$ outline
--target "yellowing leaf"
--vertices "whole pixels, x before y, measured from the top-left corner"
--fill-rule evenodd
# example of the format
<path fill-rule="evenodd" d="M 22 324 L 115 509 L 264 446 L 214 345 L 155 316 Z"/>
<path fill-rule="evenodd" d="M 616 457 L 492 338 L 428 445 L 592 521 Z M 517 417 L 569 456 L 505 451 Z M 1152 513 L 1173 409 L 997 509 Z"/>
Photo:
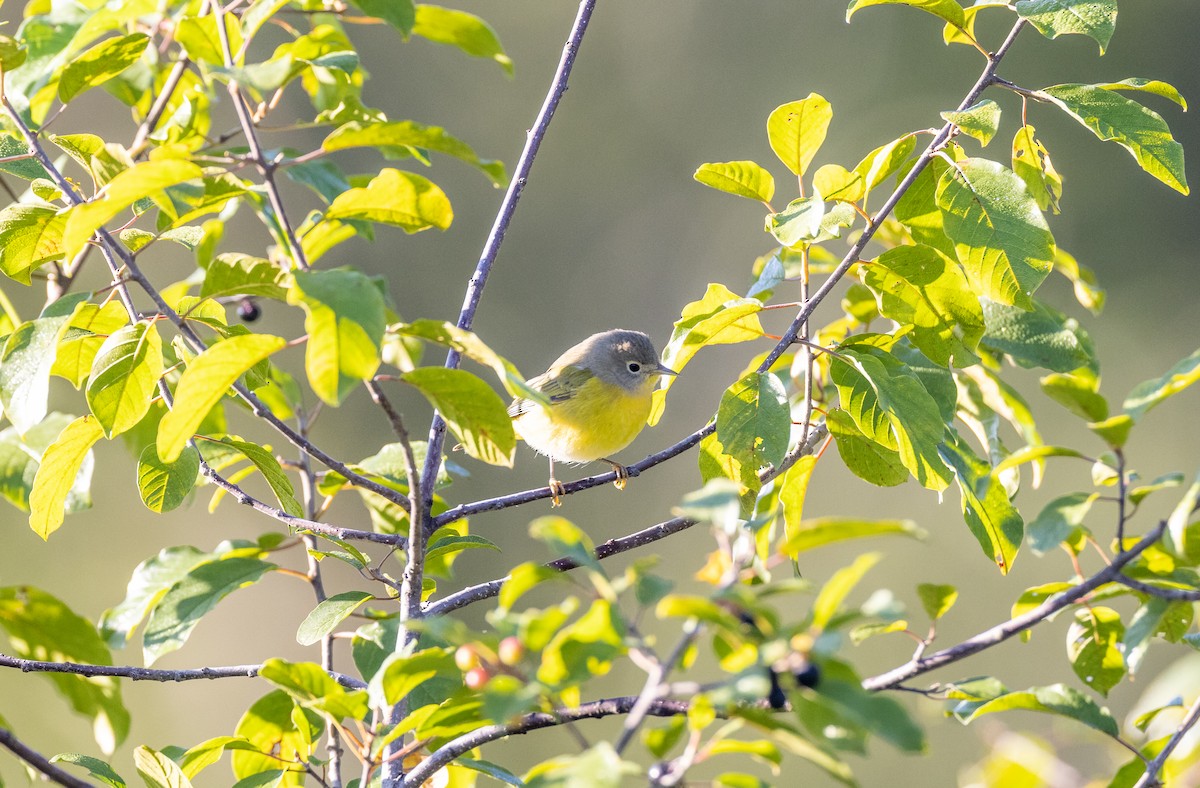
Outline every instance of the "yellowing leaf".
<path fill-rule="evenodd" d="M 166 463 L 174 462 L 212 407 L 216 405 L 240 376 L 257 363 L 285 346 L 287 341 L 279 337 L 262 334 L 247 334 L 228 338 L 213 345 L 190 362 L 181 377 L 175 393 L 175 400 L 171 411 L 163 417 L 159 425 L 156 443 L 160 459 Z"/>
<path fill-rule="evenodd" d="M 784 164 L 796 175 L 802 177 L 824 140 L 832 117 L 832 108 L 828 101 L 818 94 L 812 93 L 804 99 L 778 106 L 770 115 L 767 122 L 768 138 L 772 149 Z"/>
<path fill-rule="evenodd" d="M 400 227 L 406 232 L 413 233 L 433 227 L 442 230 L 449 228 L 453 218 L 453 212 L 448 198 L 438 186 L 422 176 L 386 167 L 365 187 L 351 189 L 338 195 L 325 213 L 326 219 L 372 221 Z"/>
<path fill-rule="evenodd" d="M 44 453 L 29 498 L 30 512 L 29 523 L 34 532 L 45 539 L 62 525 L 67 497 L 81 472 L 90 475 L 91 469 L 87 462 L 91 448 L 103 435 L 103 429 L 96 418 L 84 415 L 68 425 Z"/>

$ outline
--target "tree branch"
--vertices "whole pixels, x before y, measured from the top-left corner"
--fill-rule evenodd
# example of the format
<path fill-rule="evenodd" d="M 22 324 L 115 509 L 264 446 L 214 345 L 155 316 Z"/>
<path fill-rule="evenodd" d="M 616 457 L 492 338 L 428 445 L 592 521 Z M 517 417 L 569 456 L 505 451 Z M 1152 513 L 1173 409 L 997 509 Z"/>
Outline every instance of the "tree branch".
<path fill-rule="evenodd" d="M 582 0 L 551 85 L 524 146 L 475 270 L 468 284 L 457 324 L 459 328 L 470 329 L 487 280 L 530 173 L 535 158 L 559 103 L 568 86 L 568 81 L 579 48 L 593 12 L 596 0 Z M 425 501 L 431 502 L 445 438 L 446 424 L 440 414 L 435 413 L 429 434 L 427 455 L 423 471 L 423 496 Z M 457 368 L 461 355 L 454 350 L 449 350 L 445 364 L 446 368 Z M 431 521 L 430 527 L 442 524 Z"/>
<path fill-rule="evenodd" d="M 458 757 L 484 744 L 513 735 L 523 734 L 535 730 L 585 719 L 597 719 L 613 715 L 628 713 L 637 701 L 637 696 L 625 696 L 586 703 L 578 707 L 526 714 L 513 723 L 485 726 L 458 737 L 445 744 L 406 775 L 402 785 L 406 788 L 415 788 Z M 689 705 L 686 701 L 662 699 L 652 702 L 646 713 L 653 716 L 674 716 L 686 713 Z"/>
<path fill-rule="evenodd" d="M 1159 540 L 1166 526 L 1164 520 L 1131 548 L 1115 556 L 1111 564 L 1074 588 L 1051 597 L 1034 609 L 1001 624 L 988 629 L 956 645 L 916 659 L 883 674 L 863 680 L 862 686 L 870 692 L 892 688 L 911 678 L 952 663 L 996 645 L 1046 620 L 1055 613 L 1083 598 L 1102 585 L 1119 580 L 1122 568 Z"/>
<path fill-rule="evenodd" d="M 0 726 L 0 744 L 8 749 L 18 758 L 43 775 L 50 781 L 69 788 L 93 788 L 90 783 L 77 778 L 56 766 L 38 752 L 21 742 L 12 731 Z"/>
<path fill-rule="evenodd" d="M 77 675 L 87 677 L 104 676 L 126 678 L 135 681 L 179 682 L 203 679 L 242 678 L 253 678 L 258 676 L 261 664 L 174 670 L 151 669 L 132 666 L 110 666 L 68 662 L 37 661 L 0 654 L 0 667 L 14 668 L 26 672 L 55 673 Z M 329 675 L 341 685 L 350 689 L 364 689 L 368 685 L 364 682 L 351 676 L 328 670 Z"/>
<path fill-rule="evenodd" d="M 685 517 L 676 517 L 625 536 L 609 540 L 597 546 L 593 554 L 598 561 L 627 551 L 650 544 L 696 525 L 696 521 Z M 506 576 L 463 589 L 427 606 L 424 615 L 428 617 L 440 616 L 478 601 L 496 596 L 509 577 Z M 813 453 L 829 432 L 823 423 L 813 427 L 806 442 L 793 448 L 777 468 L 769 468 L 759 475 L 764 484 L 782 474 L 802 456 Z M 574 559 L 563 557 L 545 564 L 548 569 L 564 572 L 580 567 Z"/>
<path fill-rule="evenodd" d="M 1200 720 L 1200 696 L 1193 703 L 1184 719 L 1176 729 L 1174 734 L 1159 753 L 1147 766 L 1143 774 L 1133 788 L 1148 788 L 1164 785 L 1157 777 L 1169 757 L 1185 736 Z"/>

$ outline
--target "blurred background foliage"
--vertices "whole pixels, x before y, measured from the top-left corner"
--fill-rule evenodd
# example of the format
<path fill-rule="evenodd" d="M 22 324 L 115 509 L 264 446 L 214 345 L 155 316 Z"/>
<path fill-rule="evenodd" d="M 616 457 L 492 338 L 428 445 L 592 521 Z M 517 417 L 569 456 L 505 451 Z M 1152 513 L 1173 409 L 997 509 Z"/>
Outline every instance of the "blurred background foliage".
<path fill-rule="evenodd" d="M 771 160 L 764 123 L 772 107 L 817 91 L 832 102 L 835 118 L 817 163 L 852 165 L 868 150 L 909 130 L 940 125 L 937 111 L 952 109 L 980 72 L 980 55 L 966 46 L 943 47 L 937 20 L 909 9 L 879 9 L 844 23 L 844 3 L 602 0 L 592 21 L 566 96 L 543 147 L 477 315 L 475 331 L 528 375 L 538 372 L 564 348 L 596 331 L 616 326 L 644 330 L 662 344 L 681 307 L 713 280 L 744 291 L 753 259 L 774 246 L 753 203 L 729 199 L 691 180 L 702 161 Z M 1094 319 L 1073 303 L 1066 281 L 1054 277 L 1039 295 L 1082 322 L 1097 343 L 1105 393 L 1117 401 L 1138 381 L 1158 375 L 1197 346 L 1196 244 L 1200 239 L 1200 199 L 1181 196 L 1141 173 L 1125 151 L 1102 143 L 1057 110 L 1031 105 L 1030 118 L 1065 179 L 1064 216 L 1048 217 L 1058 244 L 1094 270 L 1109 296 L 1103 316 Z M 401 46 L 391 28 L 356 26 L 350 32 L 371 75 L 363 97 L 392 118 L 442 125 L 480 152 L 512 166 L 544 94 L 577 6 L 570 2 L 462 0 L 453 4 L 491 22 L 516 66 L 511 80 L 500 66 L 416 39 Z M 169 517 L 156 517 L 138 501 L 132 465 L 118 443 L 99 446 L 93 510 L 72 516 L 47 547 L 11 507 L 1 513 L 0 584 L 37 584 L 91 619 L 119 601 L 134 565 L 163 546 L 188 543 L 209 549 L 223 538 L 256 536 L 273 525 L 228 501 L 210 518 L 205 494 Z M 1007 617 L 1010 603 L 1028 585 L 1068 572 L 1066 554 L 1025 555 L 1008 578 L 995 573 L 962 523 L 954 492 L 942 502 L 913 483 L 887 490 L 869 488 L 832 462 L 818 465 L 805 514 L 914 518 L 932 534 L 926 543 L 884 542 L 887 558 L 862 587 L 885 586 L 916 607 L 915 578 L 959 586 L 960 601 L 939 629 L 939 645 L 949 645 Z M 454 319 L 501 195 L 471 168 L 440 159 L 432 175 L 452 199 L 456 216 L 451 230 L 406 237 L 396 228 L 379 227 L 374 245 L 358 240 L 339 247 L 323 267 L 345 260 L 386 277 L 403 318 Z M 1141 76 L 1169 81 L 1191 100 L 1200 100 L 1200 74 L 1193 57 L 1200 5 L 1186 0 L 1122 4 L 1115 37 L 1103 58 L 1090 38 L 1043 39 L 1031 30 L 1023 34 L 999 74 L 1025 87 Z M 912 758 L 878 746 L 854 769 L 865 786 L 895 784 L 898 775 L 930 785 L 948 785 L 990 748 L 1023 747 L 999 725 L 1015 725 L 1048 738 L 1060 758 L 1103 774 L 1112 755 L 1078 726 L 1023 714 L 968 728 L 941 719 L 942 703 L 918 702 L 930 739 L 929 755 Z M 239 593 L 206 619 L 185 649 L 160 661 L 167 668 L 313 658 L 294 642 L 295 627 L 312 605 L 309 588 L 281 576 Z M 113 764 L 123 771 L 133 743 L 189 745 L 230 730 L 248 703 L 267 689 L 257 681 L 228 681 L 171 686 L 125 683 L 133 730 Z M 635 479 L 623 494 L 608 486 L 570 497 L 561 511 L 599 542 L 662 520 L 681 495 L 701 485 L 692 452 Z M 672 390 L 665 419 L 621 455 L 631 462 L 703 425 L 749 354 L 746 347 L 706 349 Z M 991 672 L 1013 687 L 1062 681 L 1079 686 L 1062 654 L 1066 620 L 1040 627 L 1028 644 L 1012 642 L 929 677 L 946 680 Z M 1197 467 L 1195 392 L 1166 404 L 1140 426 L 1126 454 L 1142 478 Z M 84 720 L 65 717 L 46 681 L 0 671 L 0 695 L 21 711 L 20 735 L 36 747 L 91 741 Z M 526 533 L 527 522 L 543 512 L 537 505 L 476 517 L 470 527 L 503 547 L 503 558 L 472 550 L 456 564 L 462 583 L 491 578 L 519 560 L 550 558 Z M 332 455 L 351 460 L 372 454 L 388 427 L 360 388 L 339 411 L 326 410 L 313 435 Z M 521 446 L 515 472 L 468 463 L 472 475 L 447 491 L 454 502 L 545 484 L 545 462 Z M 88 131 L 120 141 L 135 127 L 97 90 L 55 121 L 55 132 Z M 1036 393 L 1036 374 L 1016 373 L 1049 442 L 1100 449 L 1077 423 Z M 685 590 L 712 543 L 697 528 L 650 547 Z M 1050 497 L 1090 484 L 1087 465 L 1052 460 L 1042 490 L 1023 489 L 1016 503 L 1029 520 Z M 540 732 L 490 749 L 492 759 L 520 768 L 567 745 L 566 733 Z M 910 640 L 877 637 L 846 653 L 865 676 L 907 660 Z M 1153 649 L 1138 683 L 1120 685 L 1106 701 L 1120 721 L 1164 664 Z M 1193 160 L 1200 148 L 1200 123 L 1149 97 Z M 260 253 L 266 238 L 248 212 L 227 231 L 224 249 Z M 853 544 L 811 557 L 800 569 L 819 584 L 863 547 Z M 174 245 L 143 258 L 152 275 L 187 274 L 191 259 Z M 1005 130 L 991 146 L 1007 146 L 1021 108 L 1016 95 L 991 91 L 1006 113 Z M 264 137 L 264 145 L 316 145 L 326 130 Z M 416 433 L 423 433 L 427 408 L 415 395 L 400 400 Z M 369 528 L 362 510 L 342 503 L 329 516 L 341 524 Z M 1173 500 L 1164 496 L 1133 522 L 1144 531 Z M 35 288 L 15 297 L 23 315 L 36 310 L 44 295 Z M 289 182 L 284 195 L 300 217 L 311 198 Z M 264 331 L 300 333 L 299 325 L 277 324 L 268 304 Z M 979 29 L 993 47 L 1003 34 L 984 14 Z M 293 88 L 274 117 L 281 121 L 304 96 Z M 346 171 L 378 169 L 365 151 Z M 136 645 L 114 655 L 117 662 L 138 662 Z M 11 27 L 21 5 L 9 2 L 0 12 Z M 19 773 L 10 758 L 0 758 L 0 777 Z M 586 727 L 594 741 L 616 721 Z M 234 122 L 223 91 L 217 116 Z M 824 306 L 814 324 L 834 318 L 835 305 Z M 825 778 L 804 766 L 805 785 Z M 301 367 L 298 350 L 281 362 Z M 337 567 L 326 586 L 338 590 Z"/>

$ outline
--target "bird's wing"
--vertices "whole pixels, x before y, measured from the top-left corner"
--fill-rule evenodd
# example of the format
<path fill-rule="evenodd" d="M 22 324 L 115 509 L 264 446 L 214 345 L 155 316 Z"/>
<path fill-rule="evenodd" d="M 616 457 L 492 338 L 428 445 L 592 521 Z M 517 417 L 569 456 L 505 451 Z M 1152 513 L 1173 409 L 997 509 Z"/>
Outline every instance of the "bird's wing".
<path fill-rule="evenodd" d="M 594 374 L 589 370 L 571 365 L 555 368 L 544 374 L 528 380 L 527 384 L 544 395 L 552 403 L 562 402 L 571 399 Z M 536 407 L 540 403 L 524 398 L 515 398 L 506 410 L 510 417 L 516 418 Z"/>

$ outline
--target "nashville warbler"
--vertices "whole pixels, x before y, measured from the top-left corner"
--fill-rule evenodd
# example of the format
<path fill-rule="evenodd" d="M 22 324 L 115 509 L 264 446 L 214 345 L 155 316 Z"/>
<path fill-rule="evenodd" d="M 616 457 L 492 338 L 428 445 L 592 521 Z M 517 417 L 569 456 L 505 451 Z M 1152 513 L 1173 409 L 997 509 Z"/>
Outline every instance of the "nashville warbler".
<path fill-rule="evenodd" d="M 652 402 L 652 394 L 660 376 L 678 374 L 661 364 L 650 338 L 642 332 L 615 329 L 594 335 L 564 352 L 545 373 L 528 381 L 529 386 L 546 396 L 548 405 L 524 398 L 516 398 L 507 409 L 518 435 L 537 452 L 549 457 L 552 504 L 559 507 L 564 488 L 554 475 L 554 461 L 580 464 L 600 460 L 608 463 L 617 474 L 616 486 L 622 490 L 628 477 L 628 469 L 608 457 L 629 445 L 646 425 Z"/>

